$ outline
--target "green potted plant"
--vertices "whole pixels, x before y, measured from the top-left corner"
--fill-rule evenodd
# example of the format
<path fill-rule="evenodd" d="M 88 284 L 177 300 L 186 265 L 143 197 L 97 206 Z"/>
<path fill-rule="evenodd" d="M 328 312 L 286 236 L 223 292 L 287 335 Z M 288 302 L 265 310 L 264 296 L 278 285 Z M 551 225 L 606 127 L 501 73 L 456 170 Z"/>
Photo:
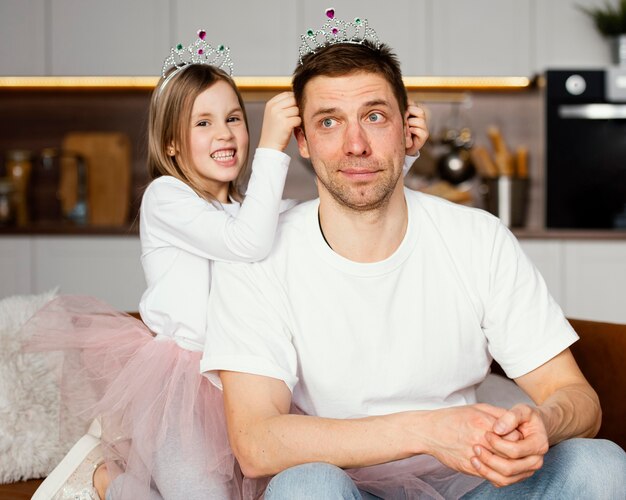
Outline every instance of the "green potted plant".
<path fill-rule="evenodd" d="M 579 6 L 580 9 L 592 19 L 598 31 L 604 36 L 611 40 L 613 47 L 614 62 L 619 65 L 626 65 L 626 0 L 618 0 L 617 5 L 612 4 L 606 1 L 603 7 L 591 7 Z"/>

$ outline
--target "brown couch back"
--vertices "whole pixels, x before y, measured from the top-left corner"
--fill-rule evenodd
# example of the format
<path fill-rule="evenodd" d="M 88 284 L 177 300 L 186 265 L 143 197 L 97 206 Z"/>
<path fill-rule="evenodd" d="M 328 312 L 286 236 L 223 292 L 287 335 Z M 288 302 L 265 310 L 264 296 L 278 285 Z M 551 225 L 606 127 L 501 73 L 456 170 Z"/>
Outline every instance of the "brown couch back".
<path fill-rule="evenodd" d="M 602 425 L 597 437 L 610 439 L 626 450 L 626 325 L 573 319 L 569 319 L 570 323 L 579 335 L 581 340 L 572 345 L 571 350 L 578 364 L 586 378 L 599 395 L 603 413 Z"/>

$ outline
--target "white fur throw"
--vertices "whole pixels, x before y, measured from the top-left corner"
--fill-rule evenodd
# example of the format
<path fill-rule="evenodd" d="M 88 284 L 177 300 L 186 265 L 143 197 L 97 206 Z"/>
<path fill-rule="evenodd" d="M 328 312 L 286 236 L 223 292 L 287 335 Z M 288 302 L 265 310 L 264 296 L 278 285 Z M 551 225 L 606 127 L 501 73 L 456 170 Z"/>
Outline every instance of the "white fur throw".
<path fill-rule="evenodd" d="M 61 361 L 60 353 L 21 353 L 22 343 L 21 326 L 42 306 L 56 296 L 56 289 L 39 295 L 13 296 L 0 300 L 0 484 L 35 478 L 44 477 L 57 465 L 73 444 L 76 436 L 68 436 L 64 443 L 59 436 L 59 395 L 58 378 Z"/>

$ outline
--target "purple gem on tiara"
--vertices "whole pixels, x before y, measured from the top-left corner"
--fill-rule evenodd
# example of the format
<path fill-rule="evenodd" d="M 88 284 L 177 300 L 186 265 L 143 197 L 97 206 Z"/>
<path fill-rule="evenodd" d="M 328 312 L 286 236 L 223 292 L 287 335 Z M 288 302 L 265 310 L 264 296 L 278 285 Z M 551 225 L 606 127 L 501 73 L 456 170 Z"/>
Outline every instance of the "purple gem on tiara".
<path fill-rule="evenodd" d="M 333 35 L 337 35 L 338 33 L 338 29 L 335 27 L 333 27 L 331 31 Z"/>
<path fill-rule="evenodd" d="M 204 40 L 206 36 L 206 31 L 204 30 L 199 30 L 197 34 L 198 34 L 198 37 L 202 40 Z"/>
<path fill-rule="evenodd" d="M 198 52 L 199 55 L 203 55 L 204 54 L 204 50 L 203 49 L 199 49 Z"/>
<path fill-rule="evenodd" d="M 334 8 L 327 8 L 325 12 L 326 16 L 330 19 L 333 19 L 335 14 Z"/>

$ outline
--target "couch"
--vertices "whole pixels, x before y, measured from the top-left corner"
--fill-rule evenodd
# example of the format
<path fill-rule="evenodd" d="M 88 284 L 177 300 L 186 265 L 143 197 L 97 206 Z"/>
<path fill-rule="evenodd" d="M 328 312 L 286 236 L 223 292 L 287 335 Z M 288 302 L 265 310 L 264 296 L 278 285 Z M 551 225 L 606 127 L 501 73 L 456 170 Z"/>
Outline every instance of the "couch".
<path fill-rule="evenodd" d="M 570 348 L 582 371 L 599 396 L 603 411 L 602 425 L 597 437 L 612 440 L 626 450 L 626 325 L 571 319 L 570 323 L 580 336 L 580 340 Z M 29 499 L 43 480 L 36 479 L 16 483 L 0 485 L 0 500 L 14 500 Z M 494 373 L 503 375 L 501 368 L 494 362 L 492 369 Z"/>

